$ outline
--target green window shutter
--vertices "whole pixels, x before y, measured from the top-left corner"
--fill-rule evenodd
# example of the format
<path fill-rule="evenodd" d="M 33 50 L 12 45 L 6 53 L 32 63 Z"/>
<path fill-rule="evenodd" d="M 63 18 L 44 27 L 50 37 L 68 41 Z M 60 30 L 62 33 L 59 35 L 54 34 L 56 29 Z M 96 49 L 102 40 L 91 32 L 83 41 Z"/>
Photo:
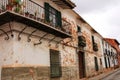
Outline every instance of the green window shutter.
<path fill-rule="evenodd" d="M 51 76 L 52 78 L 56 77 L 60 77 L 61 75 L 61 69 L 60 62 L 59 51 L 54 50 L 50 50 L 50 69 L 51 67 L 50 71 L 51 69 L 50 73 L 51 71 Z"/>
<path fill-rule="evenodd" d="M 56 18 L 57 18 L 56 21 L 57 19 L 56 23 L 57 21 L 57 26 L 62 27 L 62 23 L 61 12 L 57 11 Z"/>
<path fill-rule="evenodd" d="M 47 22 L 51 22 L 50 21 L 49 14 L 50 16 L 49 11 L 49 7 L 50 7 L 48 3 L 46 3 L 44 4 L 45 8 L 45 19 Z"/>

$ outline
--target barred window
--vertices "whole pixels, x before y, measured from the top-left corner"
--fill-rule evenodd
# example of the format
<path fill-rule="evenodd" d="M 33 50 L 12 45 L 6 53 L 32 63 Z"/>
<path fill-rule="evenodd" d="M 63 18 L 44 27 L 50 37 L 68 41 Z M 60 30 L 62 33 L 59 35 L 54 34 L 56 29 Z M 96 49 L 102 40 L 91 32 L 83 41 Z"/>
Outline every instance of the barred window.
<path fill-rule="evenodd" d="M 50 49 L 50 69 L 51 67 L 50 72 L 52 78 L 57 77 L 61 77 L 61 69 L 60 58 L 59 53 L 60 55 L 59 51 Z"/>

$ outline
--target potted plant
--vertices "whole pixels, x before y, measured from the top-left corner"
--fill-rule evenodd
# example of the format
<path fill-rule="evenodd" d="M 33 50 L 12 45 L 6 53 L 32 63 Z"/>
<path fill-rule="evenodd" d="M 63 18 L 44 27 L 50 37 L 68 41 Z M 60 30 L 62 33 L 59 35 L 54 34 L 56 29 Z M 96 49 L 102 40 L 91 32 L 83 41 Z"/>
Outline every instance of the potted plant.
<path fill-rule="evenodd" d="M 21 8 L 18 4 L 17 6 L 16 6 L 14 11 L 17 13 L 19 13 Z"/>
<path fill-rule="evenodd" d="M 12 10 L 13 6 L 13 5 L 10 1 L 6 6 L 7 11 L 8 10 Z"/>
<path fill-rule="evenodd" d="M 30 18 L 34 18 L 34 15 L 32 14 L 29 15 Z"/>
<path fill-rule="evenodd" d="M 29 12 L 27 12 L 29 11 L 25 12 L 25 16 L 28 17 L 29 16 Z"/>
<path fill-rule="evenodd" d="M 1 8 L 1 12 L 4 12 L 6 10 L 4 5 L 2 5 Z"/>
<path fill-rule="evenodd" d="M 13 0 L 12 3 L 14 3 L 16 5 L 20 4 L 21 0 Z"/>
<path fill-rule="evenodd" d="M 39 12 L 35 11 L 34 16 L 35 14 L 34 19 L 38 18 L 37 17 L 37 13 Z"/>

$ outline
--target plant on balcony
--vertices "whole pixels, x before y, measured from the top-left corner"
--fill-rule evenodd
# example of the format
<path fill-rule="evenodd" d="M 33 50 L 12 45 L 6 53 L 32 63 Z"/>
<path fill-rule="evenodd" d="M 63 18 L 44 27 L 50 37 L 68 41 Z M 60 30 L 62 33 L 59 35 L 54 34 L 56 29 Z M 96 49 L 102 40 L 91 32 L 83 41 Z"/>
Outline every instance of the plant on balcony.
<path fill-rule="evenodd" d="M 13 0 L 12 3 L 14 3 L 16 5 L 20 5 L 22 1 L 20 0 Z"/>
<path fill-rule="evenodd" d="M 86 41 L 84 36 L 79 36 L 78 39 L 78 46 L 81 47 L 85 47 L 86 45 Z"/>
<path fill-rule="evenodd" d="M 93 49 L 94 51 L 98 51 L 98 47 L 97 43 L 94 43 L 93 45 Z"/>
<path fill-rule="evenodd" d="M 21 6 L 18 5 L 16 6 L 14 11 L 17 13 L 19 13 L 21 9 Z"/>
<path fill-rule="evenodd" d="M 34 13 L 34 19 L 38 19 L 37 14 L 38 16 L 38 12 L 37 9 Z"/>
<path fill-rule="evenodd" d="M 14 11 L 18 13 L 20 13 L 20 12 L 22 5 L 22 1 L 20 0 L 13 0 L 12 2 L 15 8 Z"/>
<path fill-rule="evenodd" d="M 36 17 L 32 14 L 28 15 L 31 17 L 29 18 L 33 18 Z"/>
<path fill-rule="evenodd" d="M 1 12 L 4 12 L 6 10 L 4 5 L 2 5 L 1 8 Z"/>
<path fill-rule="evenodd" d="M 8 10 L 12 10 L 13 6 L 13 3 L 9 2 L 6 6 L 7 11 Z"/>
<path fill-rule="evenodd" d="M 29 16 L 29 12 L 27 12 L 29 11 L 25 12 L 25 16 L 28 17 Z"/>

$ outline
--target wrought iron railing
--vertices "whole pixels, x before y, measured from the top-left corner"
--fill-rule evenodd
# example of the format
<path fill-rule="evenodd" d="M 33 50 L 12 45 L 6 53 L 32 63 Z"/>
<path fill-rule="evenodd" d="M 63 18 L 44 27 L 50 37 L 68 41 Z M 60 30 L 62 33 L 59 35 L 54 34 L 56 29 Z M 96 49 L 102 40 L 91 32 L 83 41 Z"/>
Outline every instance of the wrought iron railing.
<path fill-rule="evenodd" d="M 54 21 L 48 22 L 46 22 L 45 17 L 45 8 L 37 3 L 33 2 L 35 1 L 29 0 L 0 0 L 0 13 L 7 11 L 11 11 L 21 15 L 35 20 L 38 21 L 42 22 L 51 26 L 55 28 L 56 29 L 60 30 L 69 34 L 71 33 L 70 28 L 70 26 L 71 28 L 70 23 L 66 22 L 68 21 L 62 20 L 62 26 L 60 27 L 55 26 L 55 22 Z M 51 13 L 53 12 L 48 11 L 49 13 L 55 15 L 56 14 Z M 54 16 L 52 17 L 55 18 Z"/>
<path fill-rule="evenodd" d="M 93 49 L 94 51 L 98 51 L 98 44 L 97 43 L 93 43 Z"/>
<path fill-rule="evenodd" d="M 86 41 L 85 37 L 81 35 L 81 36 L 78 37 L 78 46 L 81 47 L 86 47 Z"/>

